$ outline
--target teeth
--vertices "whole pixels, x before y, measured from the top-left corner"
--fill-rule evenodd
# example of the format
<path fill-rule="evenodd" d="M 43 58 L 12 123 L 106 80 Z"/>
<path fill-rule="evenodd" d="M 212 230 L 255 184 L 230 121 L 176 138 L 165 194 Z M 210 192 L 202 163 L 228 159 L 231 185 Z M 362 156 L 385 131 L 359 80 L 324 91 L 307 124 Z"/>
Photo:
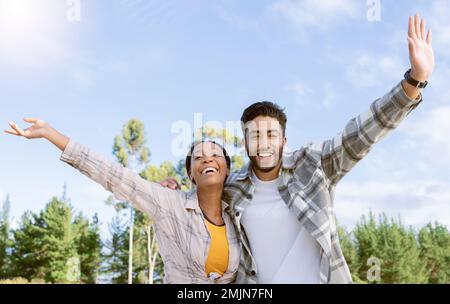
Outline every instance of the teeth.
<path fill-rule="evenodd" d="M 208 172 L 208 171 L 217 172 L 219 171 L 215 168 L 213 167 L 208 167 L 204 169 L 204 171 L 203 169 L 201 173 L 204 174 Z"/>
<path fill-rule="evenodd" d="M 272 153 L 271 153 L 265 152 L 267 153 L 258 153 L 259 156 L 263 157 L 267 157 L 272 156 Z"/>

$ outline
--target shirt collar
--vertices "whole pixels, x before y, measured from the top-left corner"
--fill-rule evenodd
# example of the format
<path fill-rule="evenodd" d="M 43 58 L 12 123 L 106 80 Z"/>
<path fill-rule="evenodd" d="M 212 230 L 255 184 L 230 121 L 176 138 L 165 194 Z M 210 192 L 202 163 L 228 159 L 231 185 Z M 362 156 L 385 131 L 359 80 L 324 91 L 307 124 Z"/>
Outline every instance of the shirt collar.
<path fill-rule="evenodd" d="M 202 212 L 199 206 L 199 204 L 197 194 L 197 190 L 195 189 L 191 189 L 187 194 L 187 199 L 185 203 L 185 209 L 188 209 L 196 211 L 197 213 L 201 213 Z M 222 200 L 222 211 L 227 211 L 229 207 L 229 204 Z"/>

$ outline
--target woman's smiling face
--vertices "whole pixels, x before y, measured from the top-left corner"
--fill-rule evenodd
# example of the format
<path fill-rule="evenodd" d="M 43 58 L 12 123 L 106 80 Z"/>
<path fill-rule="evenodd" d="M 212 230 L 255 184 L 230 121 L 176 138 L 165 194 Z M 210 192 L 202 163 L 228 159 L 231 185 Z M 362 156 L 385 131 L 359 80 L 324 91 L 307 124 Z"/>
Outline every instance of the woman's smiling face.
<path fill-rule="evenodd" d="M 212 142 L 202 142 L 195 145 L 192 151 L 191 164 L 190 172 L 188 172 L 189 176 L 194 180 L 198 187 L 206 187 L 216 185 L 223 185 L 226 178 L 229 174 L 229 170 L 223 149 L 222 147 Z"/>

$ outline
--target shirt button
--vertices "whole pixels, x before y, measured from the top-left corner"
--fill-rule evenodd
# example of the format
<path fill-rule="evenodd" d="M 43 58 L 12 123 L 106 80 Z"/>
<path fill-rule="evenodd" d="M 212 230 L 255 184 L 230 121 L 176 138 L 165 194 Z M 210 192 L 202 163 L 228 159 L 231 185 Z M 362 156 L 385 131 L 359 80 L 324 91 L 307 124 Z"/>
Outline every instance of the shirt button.
<path fill-rule="evenodd" d="M 238 218 L 240 214 L 240 213 L 241 212 L 236 212 L 235 216 L 236 215 Z"/>
<path fill-rule="evenodd" d="M 249 273 L 253 276 L 257 275 L 255 274 L 257 273 L 253 270 Z"/>

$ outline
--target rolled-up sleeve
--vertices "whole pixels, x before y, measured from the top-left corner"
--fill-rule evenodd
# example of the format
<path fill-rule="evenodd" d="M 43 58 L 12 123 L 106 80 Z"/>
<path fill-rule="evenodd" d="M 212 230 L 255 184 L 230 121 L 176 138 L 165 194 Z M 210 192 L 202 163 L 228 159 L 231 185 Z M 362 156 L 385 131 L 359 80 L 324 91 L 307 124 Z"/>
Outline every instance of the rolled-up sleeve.
<path fill-rule="evenodd" d="M 114 161 L 110 160 L 75 141 L 71 139 L 61 155 L 60 160 L 68 164 L 102 186 L 113 194 L 116 199 L 128 202 L 138 209 L 150 216 L 153 220 L 157 220 L 163 213 L 165 209 L 170 208 L 169 205 L 176 197 L 176 191 L 171 190 L 164 188 L 158 184 L 147 181 L 131 170 Z"/>
<path fill-rule="evenodd" d="M 346 125 L 343 131 L 333 138 L 325 141 L 315 146 L 321 156 L 322 164 L 324 171 L 330 179 L 332 184 L 336 184 L 350 169 L 370 151 L 373 145 L 397 127 L 411 111 L 415 109 L 422 101 L 422 94 L 415 100 L 408 97 L 404 91 L 401 82 L 391 90 L 381 98 L 375 100 L 367 111 L 350 120 Z"/>

